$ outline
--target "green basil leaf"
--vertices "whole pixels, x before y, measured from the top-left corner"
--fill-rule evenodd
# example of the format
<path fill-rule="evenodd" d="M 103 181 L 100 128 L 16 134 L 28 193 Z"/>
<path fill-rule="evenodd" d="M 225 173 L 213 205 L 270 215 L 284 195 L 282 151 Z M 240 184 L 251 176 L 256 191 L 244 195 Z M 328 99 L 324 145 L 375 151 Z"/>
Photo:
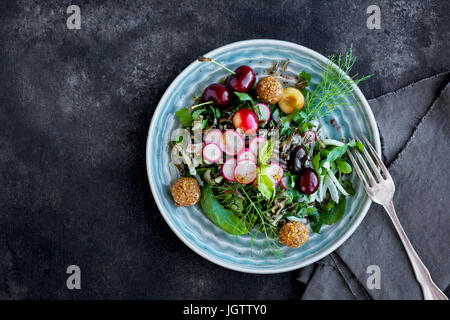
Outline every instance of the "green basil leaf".
<path fill-rule="evenodd" d="M 180 122 L 184 127 L 188 127 L 192 126 L 193 118 L 191 114 L 187 108 L 183 108 L 177 111 L 176 110 L 176 115 L 178 118 Z"/>

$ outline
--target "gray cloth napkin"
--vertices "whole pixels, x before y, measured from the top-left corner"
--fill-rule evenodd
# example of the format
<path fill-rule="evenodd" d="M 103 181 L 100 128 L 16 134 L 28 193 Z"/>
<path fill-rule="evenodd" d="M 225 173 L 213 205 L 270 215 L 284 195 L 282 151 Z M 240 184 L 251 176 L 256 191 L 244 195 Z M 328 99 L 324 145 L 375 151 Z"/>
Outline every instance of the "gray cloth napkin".
<path fill-rule="evenodd" d="M 398 90 L 369 101 L 378 124 L 382 141 L 383 158 L 396 184 L 394 203 L 400 221 L 414 247 L 424 263 L 428 268 L 435 283 L 443 290 L 450 284 L 450 160 L 450 73 L 444 73 L 420 81 Z M 300 270 L 298 279 L 307 285 L 302 299 L 422 299 L 421 289 L 415 278 L 410 264 L 401 242 L 387 214 L 382 206 L 372 203 L 366 217 L 352 236 L 337 250 L 317 263 Z M 370 275 L 366 270 L 371 264 L 380 267 L 380 289 L 368 289 L 367 280 Z"/>

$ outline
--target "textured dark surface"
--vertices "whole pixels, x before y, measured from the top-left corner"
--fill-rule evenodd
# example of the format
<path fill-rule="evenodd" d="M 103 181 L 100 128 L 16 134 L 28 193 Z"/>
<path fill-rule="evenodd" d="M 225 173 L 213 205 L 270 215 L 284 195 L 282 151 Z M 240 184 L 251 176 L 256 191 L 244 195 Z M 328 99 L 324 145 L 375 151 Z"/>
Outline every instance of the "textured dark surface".
<path fill-rule="evenodd" d="M 185 246 L 166 225 L 153 202 L 146 175 L 144 151 L 148 126 L 154 109 L 165 89 L 180 71 L 199 55 L 227 43 L 251 38 L 272 38 L 296 42 L 326 55 L 343 51 L 353 43 L 355 53 L 359 58 L 354 71 L 375 76 L 360 87 L 369 99 L 430 75 L 449 70 L 449 1 L 418 1 L 376 1 L 381 9 L 381 30 L 369 30 L 366 26 L 366 9 L 373 1 L 182 1 L 115 1 L 77 1 L 82 13 L 81 30 L 67 30 L 66 23 L 68 1 L 0 1 L 0 109 L 0 298 L 238 298 L 283 299 L 300 297 L 303 287 L 295 280 L 296 272 L 274 275 L 250 275 L 227 270 L 202 259 Z M 66 287 L 66 267 L 71 264 L 80 265 L 82 273 L 82 290 L 69 291 Z"/>

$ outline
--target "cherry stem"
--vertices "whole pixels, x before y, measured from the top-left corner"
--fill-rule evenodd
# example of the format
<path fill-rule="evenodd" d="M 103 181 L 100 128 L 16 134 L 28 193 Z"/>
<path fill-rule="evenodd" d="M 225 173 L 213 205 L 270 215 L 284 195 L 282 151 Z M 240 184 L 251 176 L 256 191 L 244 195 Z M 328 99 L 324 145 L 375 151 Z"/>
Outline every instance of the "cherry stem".
<path fill-rule="evenodd" d="M 234 75 L 236 74 L 235 72 L 221 64 L 210 58 L 205 57 L 201 56 L 199 58 L 198 56 L 198 61 L 201 62 L 207 61 L 211 62 L 220 67 L 228 71 Z"/>
<path fill-rule="evenodd" d="M 209 101 L 195 105 L 191 106 L 190 108 L 191 110 L 198 107 L 204 105 L 211 104 L 214 102 L 210 101 Z"/>

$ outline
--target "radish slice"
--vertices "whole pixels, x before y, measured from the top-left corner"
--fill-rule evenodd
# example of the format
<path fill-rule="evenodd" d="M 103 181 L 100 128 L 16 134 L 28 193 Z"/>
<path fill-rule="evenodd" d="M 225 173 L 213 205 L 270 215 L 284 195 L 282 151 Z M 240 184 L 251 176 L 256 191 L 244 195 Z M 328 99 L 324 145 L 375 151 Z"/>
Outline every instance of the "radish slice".
<path fill-rule="evenodd" d="M 237 182 L 244 184 L 248 184 L 254 182 L 257 177 L 257 168 L 256 163 L 253 162 L 249 160 L 246 160 L 239 162 L 236 166 L 234 170 L 234 175 Z"/>
<path fill-rule="evenodd" d="M 240 152 L 237 157 L 237 161 L 240 162 L 240 161 L 249 160 L 256 163 L 257 159 L 256 156 L 251 149 L 247 148 L 246 148 Z"/>
<path fill-rule="evenodd" d="M 285 176 L 281 179 L 281 184 L 284 189 L 289 189 L 289 177 Z"/>
<path fill-rule="evenodd" d="M 235 168 L 237 164 L 237 163 L 236 159 L 232 158 L 228 159 L 222 166 L 222 174 L 226 180 L 231 181 L 231 182 L 236 181 L 234 173 Z"/>
<path fill-rule="evenodd" d="M 305 131 L 302 135 L 305 144 L 311 144 L 311 143 L 316 141 L 317 137 L 316 132 L 311 130 L 307 131 Z"/>
<path fill-rule="evenodd" d="M 271 114 L 270 109 L 266 104 L 262 103 L 256 103 L 254 107 L 255 110 L 259 120 L 262 121 L 266 122 L 270 120 L 270 118 Z"/>
<path fill-rule="evenodd" d="M 240 134 L 233 130 L 228 130 L 222 134 L 219 141 L 219 145 L 224 152 L 228 155 L 233 156 L 237 154 L 242 151 L 245 147 L 245 142 L 241 135 Z"/>
<path fill-rule="evenodd" d="M 220 139 L 221 135 L 222 137 L 222 133 L 220 130 L 216 129 L 210 129 L 212 130 L 208 130 L 204 137 L 204 142 L 205 144 L 214 143 L 218 145 L 219 145 Z"/>
<path fill-rule="evenodd" d="M 277 164 L 272 164 L 267 167 L 263 168 L 261 171 L 261 173 L 269 177 L 274 183 L 278 183 L 283 177 L 284 172 L 281 166 Z"/>
<path fill-rule="evenodd" d="M 266 140 L 264 137 L 256 137 L 252 139 L 249 144 L 249 148 L 257 157 L 258 155 L 259 150 Z"/>
<path fill-rule="evenodd" d="M 218 145 L 214 143 L 210 143 L 203 147 L 203 156 L 207 161 L 212 162 L 216 162 L 220 160 L 222 156 L 222 151 Z"/>

